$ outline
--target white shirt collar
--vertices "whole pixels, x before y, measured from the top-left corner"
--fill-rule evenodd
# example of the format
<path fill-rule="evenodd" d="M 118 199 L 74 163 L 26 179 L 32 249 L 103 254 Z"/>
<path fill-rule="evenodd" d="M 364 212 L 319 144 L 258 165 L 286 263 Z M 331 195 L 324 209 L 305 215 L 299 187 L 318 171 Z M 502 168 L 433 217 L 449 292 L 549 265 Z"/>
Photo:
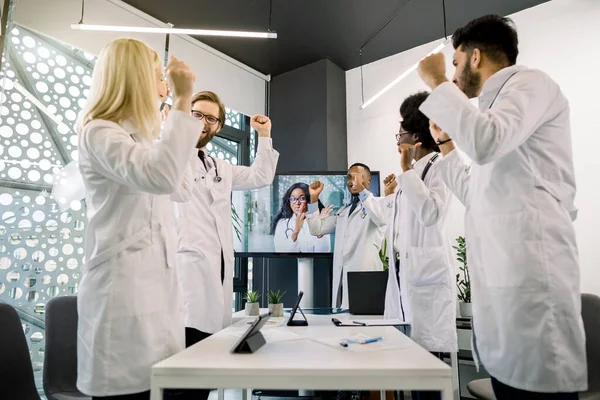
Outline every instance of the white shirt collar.
<path fill-rule="evenodd" d="M 490 103 L 507 80 L 514 74 L 522 70 L 527 69 L 527 67 L 519 65 L 514 65 L 512 66 L 506 67 L 500 70 L 491 76 L 483 85 L 481 93 L 479 97 L 480 106 L 487 108 L 486 104 Z"/>
<path fill-rule="evenodd" d="M 413 164 L 413 168 L 418 175 L 420 176 L 424 170 L 428 162 L 433 158 L 435 154 L 438 154 L 434 151 L 433 151 L 420 159 Z"/>

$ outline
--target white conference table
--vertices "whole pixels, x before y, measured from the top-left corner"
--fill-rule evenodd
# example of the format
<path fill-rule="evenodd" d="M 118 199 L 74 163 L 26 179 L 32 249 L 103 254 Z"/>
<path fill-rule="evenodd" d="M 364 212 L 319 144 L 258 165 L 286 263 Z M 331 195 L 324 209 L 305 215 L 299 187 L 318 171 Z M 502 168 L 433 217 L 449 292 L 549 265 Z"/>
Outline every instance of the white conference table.
<path fill-rule="evenodd" d="M 419 346 L 394 327 L 336 327 L 331 322 L 331 316 L 307 315 L 309 327 L 265 326 L 262 330 L 268 342 L 254 354 L 231 354 L 231 349 L 248 325 L 242 313 L 234 325 L 155 365 L 152 370 L 151 400 L 162 400 L 165 388 L 200 389 L 228 388 L 235 389 L 259 388 L 266 390 L 434 390 L 441 391 L 443 400 L 453 399 L 452 375 L 450 367 Z M 372 337 L 383 336 L 386 343 L 398 348 L 375 351 L 356 352 L 342 347 L 328 346 L 312 339 L 340 339 L 364 332 Z"/>

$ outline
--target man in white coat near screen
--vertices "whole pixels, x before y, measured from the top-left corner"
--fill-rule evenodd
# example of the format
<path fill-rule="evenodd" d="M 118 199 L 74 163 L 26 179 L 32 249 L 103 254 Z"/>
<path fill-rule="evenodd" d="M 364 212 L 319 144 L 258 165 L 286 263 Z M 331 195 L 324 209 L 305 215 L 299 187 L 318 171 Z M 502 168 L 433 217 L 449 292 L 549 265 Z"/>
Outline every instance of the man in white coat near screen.
<path fill-rule="evenodd" d="M 419 106 L 427 99 L 428 92 L 420 92 L 407 97 L 400 107 L 401 122 L 399 132 L 396 137 L 402 171 L 398 177 L 392 174 L 384 180 L 385 197 L 367 199 L 365 204 L 383 219 L 389 219 L 386 235 L 388 244 L 389 271 L 385 303 L 385 318 L 398 319 L 410 323 L 410 338 L 440 358 L 443 353 L 457 352 L 456 309 L 454 274 L 450 261 L 450 248 L 444 235 L 444 226 L 452 195 L 442 179 L 437 166 L 440 160 L 439 149 L 430 133 L 428 118 L 419 111 Z M 440 399 L 440 392 L 414 391 L 411 396 L 415 400 Z"/>
<path fill-rule="evenodd" d="M 186 348 L 230 325 L 232 318 L 234 254 L 231 203 L 232 190 L 248 190 L 270 185 L 274 177 L 279 154 L 272 146 L 270 118 L 260 115 L 252 117 L 251 124 L 258 134 L 258 147 L 253 166 L 234 166 L 222 160 L 209 156 L 205 147 L 225 124 L 225 107 L 215 93 L 206 91 L 195 94 L 191 106 L 191 115 L 206 124 L 197 146 L 198 154 L 194 169 L 185 174 L 183 185 L 186 189 L 173 196 L 175 200 L 179 243 L 177 257 L 180 281 L 183 292 L 186 333 Z M 194 399 L 208 396 L 208 391 L 195 391 Z"/>
<path fill-rule="evenodd" d="M 366 165 L 358 163 L 351 166 L 347 175 L 347 186 L 352 196 L 351 205 L 343 207 L 333 215 L 322 216 L 319 212 L 318 207 L 319 196 L 323 190 L 324 184 L 318 181 L 311 184 L 309 188 L 311 198 L 306 219 L 312 236 L 320 236 L 335 233 L 333 268 L 332 307 L 348 308 L 347 271 L 383 271 L 383 265 L 379 256 L 379 251 L 383 241 L 387 220 L 372 212 L 365 201 L 374 195 L 368 190 L 372 181 L 370 170 Z"/>
<path fill-rule="evenodd" d="M 554 81 L 542 72 L 515 65 L 518 52 L 517 33 L 509 19 L 498 16 L 485 16 L 470 22 L 453 35 L 455 73 L 454 84 L 446 80 L 443 54 L 432 55 L 420 63 L 419 72 L 423 80 L 434 91 L 420 108 L 432 121 L 432 132 L 437 138 L 444 158 L 438 167 L 446 184 L 466 206 L 465 228 L 472 286 L 473 318 L 475 353 L 491 376 L 497 399 L 576 399 L 587 386 L 585 339 L 581 314 L 580 280 L 576 239 L 572 221 L 576 214 L 574 199 L 576 191 L 572 158 L 568 101 Z M 453 143 L 468 155 L 473 163 L 468 173 Z M 468 98 L 479 96 L 479 109 L 473 107 Z"/>

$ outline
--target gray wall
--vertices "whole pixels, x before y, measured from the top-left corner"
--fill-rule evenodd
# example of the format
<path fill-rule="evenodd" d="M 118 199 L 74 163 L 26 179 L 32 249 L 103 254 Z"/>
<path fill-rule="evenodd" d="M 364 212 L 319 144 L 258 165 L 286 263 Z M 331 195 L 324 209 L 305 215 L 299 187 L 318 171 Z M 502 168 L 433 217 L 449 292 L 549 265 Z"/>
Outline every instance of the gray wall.
<path fill-rule="evenodd" d="M 301 171 L 325 171 L 346 170 L 347 164 L 345 72 L 329 60 L 325 59 L 272 78 L 270 85 L 270 116 L 273 122 L 273 136 L 274 146 L 280 153 L 278 172 Z"/>
<path fill-rule="evenodd" d="M 270 110 L 269 115 L 273 122 L 273 146 L 280 154 L 277 171 L 281 173 L 290 172 L 343 171 L 347 170 L 346 103 L 345 72 L 329 60 L 325 59 L 274 77 L 270 84 Z M 284 300 L 285 307 L 292 307 L 297 297 L 297 260 L 292 258 L 273 258 L 268 260 L 255 258 L 254 262 L 253 283 L 254 288 L 265 292 L 270 289 L 287 291 Z M 331 301 L 331 281 L 332 257 L 314 259 L 314 296 L 315 306 L 329 306 Z"/>

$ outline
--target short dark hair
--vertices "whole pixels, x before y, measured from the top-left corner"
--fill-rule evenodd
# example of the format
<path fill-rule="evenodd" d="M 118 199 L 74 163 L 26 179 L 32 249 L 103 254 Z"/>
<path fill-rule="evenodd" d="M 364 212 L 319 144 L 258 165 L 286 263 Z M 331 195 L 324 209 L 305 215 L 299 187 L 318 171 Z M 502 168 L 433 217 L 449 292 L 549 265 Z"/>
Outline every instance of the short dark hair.
<path fill-rule="evenodd" d="M 403 129 L 409 133 L 414 134 L 418 136 L 418 141 L 421 142 L 423 148 L 433 150 L 439 152 L 439 148 L 431 134 L 429 128 L 429 118 L 424 115 L 419 109 L 419 108 L 428 97 L 429 93 L 425 91 L 421 91 L 407 97 L 402 103 L 399 110 L 402 120 L 401 125 Z"/>
<path fill-rule="evenodd" d="M 366 165 L 362 163 L 353 163 L 348 169 L 348 171 L 354 167 L 363 167 L 367 172 L 369 177 L 371 176 L 371 172 L 370 168 Z"/>
<path fill-rule="evenodd" d="M 497 63 L 508 63 L 510 66 L 516 64 L 518 53 L 518 35 L 514 23 L 510 18 L 492 14 L 480 17 L 471 21 L 464 26 L 457 29 L 452 37 L 453 45 L 455 49 L 462 45 L 462 51 L 471 51 L 478 47 L 489 59 Z"/>

